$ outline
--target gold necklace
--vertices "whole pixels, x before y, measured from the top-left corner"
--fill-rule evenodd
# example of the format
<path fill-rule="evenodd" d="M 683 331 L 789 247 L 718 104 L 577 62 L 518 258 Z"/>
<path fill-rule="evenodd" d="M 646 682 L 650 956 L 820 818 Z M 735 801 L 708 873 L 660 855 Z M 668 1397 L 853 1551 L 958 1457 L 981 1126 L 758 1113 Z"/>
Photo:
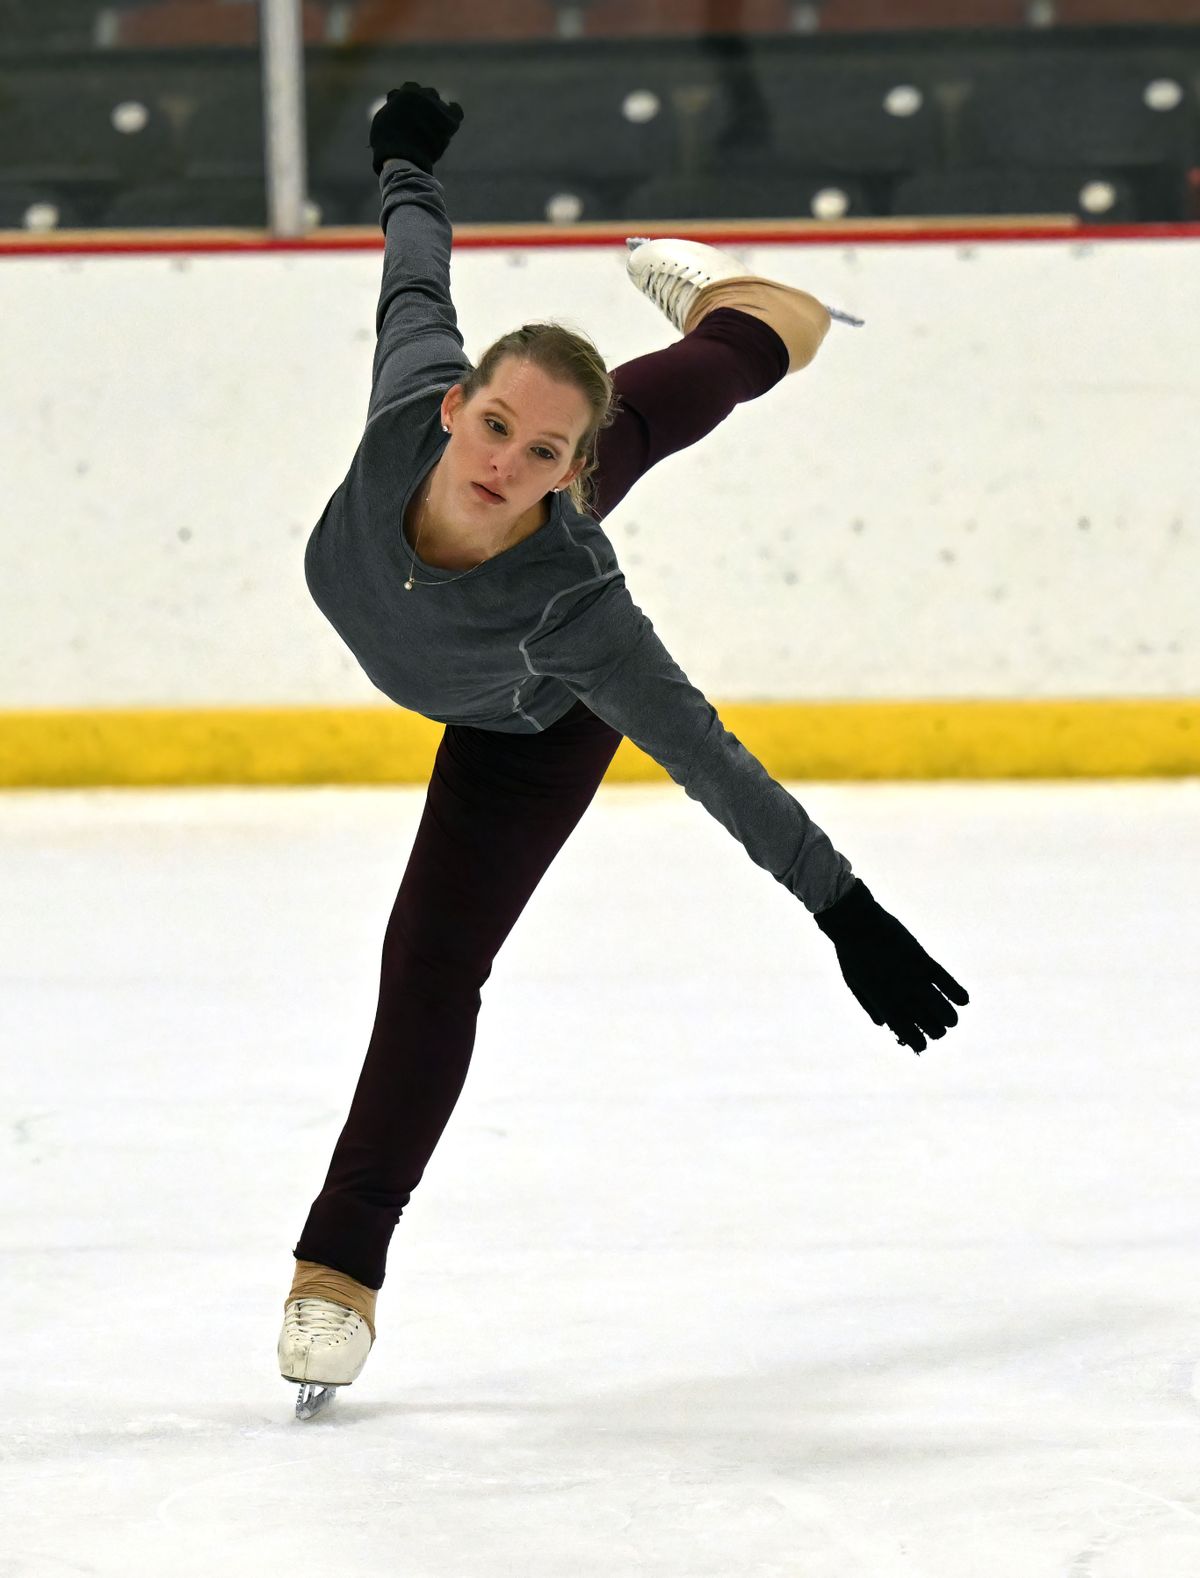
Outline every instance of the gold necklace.
<path fill-rule="evenodd" d="M 416 552 L 425 521 L 425 514 L 432 481 L 432 467 L 429 478 L 426 484 L 420 508 L 420 522 L 413 547 L 410 551 L 410 574 L 404 585 L 405 590 L 412 590 L 414 585 L 437 586 L 451 583 L 473 573 L 489 558 L 496 555 L 488 555 L 476 565 L 467 571 L 452 577 L 447 581 L 432 581 L 416 580 L 413 574 Z M 502 553 L 516 524 L 514 521 L 496 553 Z"/>

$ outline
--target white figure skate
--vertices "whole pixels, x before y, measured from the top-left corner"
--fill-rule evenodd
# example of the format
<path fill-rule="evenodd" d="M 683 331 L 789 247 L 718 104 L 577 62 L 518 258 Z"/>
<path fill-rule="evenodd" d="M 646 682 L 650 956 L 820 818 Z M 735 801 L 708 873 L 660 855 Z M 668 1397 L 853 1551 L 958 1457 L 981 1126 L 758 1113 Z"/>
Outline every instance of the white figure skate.
<path fill-rule="evenodd" d="M 373 1342 L 366 1320 L 355 1311 L 326 1299 L 303 1297 L 287 1303 L 278 1345 L 279 1368 L 284 1379 L 300 1383 L 296 1406 L 296 1418 L 309 1419 L 332 1400 L 338 1387 L 352 1383 L 361 1372 Z"/>
<path fill-rule="evenodd" d="M 762 288 L 779 293 L 778 303 L 782 306 L 788 295 L 813 301 L 804 293 L 748 273 L 735 257 L 707 244 L 679 238 L 653 239 L 631 236 L 627 240 L 627 271 L 634 284 L 662 310 L 680 333 L 686 333 L 703 293 L 724 282 L 738 281 L 754 287 L 760 302 Z M 819 303 L 830 317 L 854 326 L 862 326 L 863 320 Z M 720 304 L 732 304 L 728 290 L 719 296 Z M 791 350 L 791 334 L 782 335 Z M 770 313 L 755 309 L 770 322 Z M 785 311 L 785 321 L 792 316 Z"/>

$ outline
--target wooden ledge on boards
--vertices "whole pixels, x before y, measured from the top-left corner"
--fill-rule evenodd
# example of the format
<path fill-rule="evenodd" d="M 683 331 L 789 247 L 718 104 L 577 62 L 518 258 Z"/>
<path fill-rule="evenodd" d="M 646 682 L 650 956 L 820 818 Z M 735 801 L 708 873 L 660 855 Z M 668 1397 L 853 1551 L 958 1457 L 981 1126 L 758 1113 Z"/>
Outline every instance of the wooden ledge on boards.
<path fill-rule="evenodd" d="M 832 221 L 775 218 L 702 221 L 608 221 L 571 224 L 535 223 L 490 224 L 470 223 L 453 225 L 455 241 L 467 245 L 567 245 L 624 241 L 625 235 L 646 233 L 715 240 L 778 241 L 827 238 L 843 241 L 918 235 L 936 239 L 943 233 L 1008 234 L 1059 236 L 1083 229 L 1077 215 L 938 216 L 926 218 L 878 218 Z M 294 238 L 276 237 L 266 230 L 234 227 L 49 230 L 0 229 L 0 252 L 23 254 L 93 253 L 110 251 L 313 250 L 383 246 L 379 225 L 321 227 Z"/>

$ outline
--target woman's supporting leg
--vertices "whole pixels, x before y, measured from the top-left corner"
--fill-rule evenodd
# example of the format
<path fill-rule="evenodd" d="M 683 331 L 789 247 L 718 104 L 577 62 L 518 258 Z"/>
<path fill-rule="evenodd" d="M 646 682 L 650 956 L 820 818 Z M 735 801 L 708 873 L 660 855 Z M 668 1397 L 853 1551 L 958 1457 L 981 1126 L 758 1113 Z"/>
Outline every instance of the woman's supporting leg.
<path fill-rule="evenodd" d="M 737 404 L 757 398 L 783 379 L 790 363 L 787 348 L 778 334 L 760 319 L 732 308 L 717 308 L 701 320 L 694 330 L 670 346 L 622 364 L 612 372 L 621 407 L 614 424 L 599 434 L 593 515 L 603 520 L 642 475 L 665 457 L 688 447 L 718 426 Z"/>
<path fill-rule="evenodd" d="M 439 747 L 421 821 L 385 937 L 378 1008 L 366 1060 L 321 1193 L 313 1204 L 295 1251 L 296 1258 L 333 1268 L 374 1289 L 382 1285 L 389 1239 L 461 1093 L 473 1047 L 481 992 L 496 954 L 548 867 L 593 798 L 621 738 L 581 703 L 541 734 L 519 735 L 448 726 Z"/>

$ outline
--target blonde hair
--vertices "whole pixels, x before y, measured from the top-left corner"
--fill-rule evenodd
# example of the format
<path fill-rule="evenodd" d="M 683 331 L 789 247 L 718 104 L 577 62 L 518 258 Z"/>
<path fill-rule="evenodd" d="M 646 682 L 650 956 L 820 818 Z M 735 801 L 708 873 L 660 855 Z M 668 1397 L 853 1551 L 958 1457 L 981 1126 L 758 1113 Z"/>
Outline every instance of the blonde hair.
<path fill-rule="evenodd" d="M 611 425 L 619 408 L 613 383 L 598 349 L 585 335 L 553 322 L 534 322 L 507 333 L 490 345 L 462 384 L 464 404 L 491 383 L 499 364 L 509 355 L 531 363 L 557 381 L 572 384 L 586 397 L 592 416 L 572 460 L 587 456 L 585 464 L 568 486 L 571 501 L 579 510 L 588 511 L 593 492 L 591 479 L 598 466 L 596 444 L 599 432 Z"/>

